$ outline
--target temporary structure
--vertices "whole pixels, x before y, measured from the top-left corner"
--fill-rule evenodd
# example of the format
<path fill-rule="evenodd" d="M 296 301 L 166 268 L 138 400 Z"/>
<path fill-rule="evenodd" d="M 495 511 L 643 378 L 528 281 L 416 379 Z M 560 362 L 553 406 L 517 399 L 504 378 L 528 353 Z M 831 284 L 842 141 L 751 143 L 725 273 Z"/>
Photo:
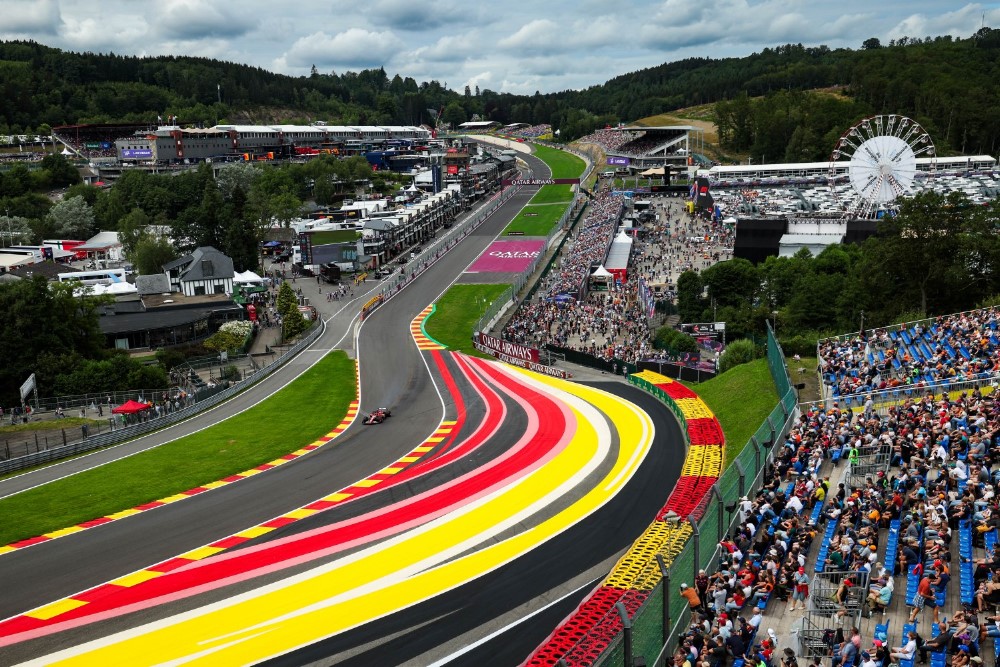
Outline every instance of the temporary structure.
<path fill-rule="evenodd" d="M 151 408 L 151 405 L 130 399 L 124 403 L 112 409 L 112 414 L 134 414 Z"/>

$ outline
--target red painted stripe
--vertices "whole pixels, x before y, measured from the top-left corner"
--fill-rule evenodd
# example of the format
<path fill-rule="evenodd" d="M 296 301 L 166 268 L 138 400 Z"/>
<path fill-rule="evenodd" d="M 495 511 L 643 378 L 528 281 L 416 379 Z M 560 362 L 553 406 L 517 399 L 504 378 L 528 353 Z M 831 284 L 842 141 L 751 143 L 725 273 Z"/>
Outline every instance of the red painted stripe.
<path fill-rule="evenodd" d="M 101 525 L 115 521 L 108 517 L 98 517 L 100 518 L 93 519 L 80 524 L 79 526 L 87 528 L 95 527 Z"/>
<path fill-rule="evenodd" d="M 237 482 L 245 478 L 239 475 L 233 475 L 222 479 L 221 481 L 229 483 Z"/>
<path fill-rule="evenodd" d="M 183 492 L 181 492 L 185 495 L 192 496 L 209 490 L 205 487 L 196 487 Z"/>
<path fill-rule="evenodd" d="M 168 572 L 192 564 L 191 559 L 179 558 L 174 558 L 169 560 L 165 561 L 146 569 L 154 570 L 160 572 Z"/>
<path fill-rule="evenodd" d="M 10 546 L 16 549 L 19 549 L 49 541 L 53 539 L 45 536 L 37 536 L 35 537 L 23 540 L 11 544 Z"/>
<path fill-rule="evenodd" d="M 141 511 L 147 511 L 167 504 L 160 501 L 153 501 L 148 503 L 134 507 L 133 509 Z"/>
<path fill-rule="evenodd" d="M 88 591 L 72 596 L 75 599 L 92 603 L 103 600 L 109 596 L 114 595 L 122 590 L 121 586 L 110 584 L 104 584 Z"/>
<path fill-rule="evenodd" d="M 286 517 L 278 517 L 262 524 L 261 525 L 265 527 L 279 528 L 294 522 L 296 521 L 295 519 Z"/>
<path fill-rule="evenodd" d="M 75 625 L 74 620 L 97 614 L 104 618 L 109 610 L 165 596 L 177 599 L 178 593 L 198 587 L 199 591 L 227 584 L 227 578 L 247 576 L 256 569 L 277 563 L 288 563 L 293 559 L 311 559 L 328 555 L 331 549 L 343 549 L 343 545 L 361 543 L 406 529 L 463 504 L 470 498 L 488 492 L 512 477 L 524 474 L 568 442 L 570 413 L 561 404 L 500 372 L 487 363 L 482 371 L 488 376 L 495 376 L 498 383 L 519 390 L 525 407 L 536 411 L 533 423 L 537 429 L 524 435 L 516 447 L 487 465 L 447 484 L 385 509 L 376 515 L 366 515 L 331 526 L 190 564 L 189 568 L 152 579 L 134 587 L 125 588 L 112 599 L 84 606 L 61 615 L 49 622 L 36 622 L 32 629 L 45 628 L 47 632 L 56 631 L 63 625 Z M 293 519 L 277 518 L 262 525 L 275 527 L 292 523 Z M 0 623 L 0 636 L 10 636 L 11 627 Z M 151 568 L 163 572 L 162 565 Z M 488 431 L 481 437 L 488 437 L 494 431 Z"/>
<path fill-rule="evenodd" d="M 210 546 L 217 548 L 227 549 L 244 543 L 248 541 L 248 538 L 233 535 L 213 543 Z"/>

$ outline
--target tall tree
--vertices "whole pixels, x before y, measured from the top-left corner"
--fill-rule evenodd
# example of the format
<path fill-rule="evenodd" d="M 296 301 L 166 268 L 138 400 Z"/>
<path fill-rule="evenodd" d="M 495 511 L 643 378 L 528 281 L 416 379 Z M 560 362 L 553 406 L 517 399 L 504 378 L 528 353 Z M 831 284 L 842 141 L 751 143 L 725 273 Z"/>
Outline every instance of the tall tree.
<path fill-rule="evenodd" d="M 95 228 L 95 217 L 92 209 L 81 196 L 75 196 L 61 201 L 54 205 L 46 217 L 52 225 L 54 232 L 64 239 L 86 239 L 93 235 Z"/>

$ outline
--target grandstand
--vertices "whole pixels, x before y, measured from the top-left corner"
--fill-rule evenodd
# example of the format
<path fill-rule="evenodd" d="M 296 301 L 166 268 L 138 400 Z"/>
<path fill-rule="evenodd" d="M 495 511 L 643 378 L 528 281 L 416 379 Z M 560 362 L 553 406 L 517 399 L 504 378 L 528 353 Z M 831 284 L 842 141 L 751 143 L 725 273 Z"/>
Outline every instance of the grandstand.
<path fill-rule="evenodd" d="M 684 170 L 695 162 L 695 156 L 704 152 L 704 130 L 698 127 L 685 125 L 669 126 L 633 126 L 606 127 L 582 138 L 578 141 L 598 144 L 603 148 L 609 158 L 615 157 L 627 160 L 628 168 L 638 171 L 653 167 L 670 165 L 676 170 Z"/>
<path fill-rule="evenodd" d="M 826 398 L 862 402 L 869 396 L 884 401 L 898 400 L 934 388 L 953 385 L 972 386 L 995 381 L 1000 373 L 1000 309 L 994 307 L 939 317 L 830 338 L 818 342 L 817 353 Z"/>

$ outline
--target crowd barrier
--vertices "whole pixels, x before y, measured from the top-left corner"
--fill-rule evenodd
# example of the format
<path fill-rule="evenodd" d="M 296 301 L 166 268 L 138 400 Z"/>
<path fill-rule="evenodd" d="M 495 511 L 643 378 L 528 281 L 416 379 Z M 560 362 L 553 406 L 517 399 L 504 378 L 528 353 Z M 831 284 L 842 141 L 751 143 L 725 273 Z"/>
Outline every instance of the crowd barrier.
<path fill-rule="evenodd" d="M 733 462 L 725 467 L 720 447 L 721 428 L 694 393 L 678 382 L 649 380 L 649 372 L 629 375 L 629 382 L 651 393 L 669 407 L 683 427 L 688 452 L 681 477 L 656 522 L 635 542 L 605 581 L 529 661 L 527 665 L 598 665 L 631 666 L 639 655 L 652 665 L 664 665 L 691 618 L 687 603 L 676 590 L 681 582 L 692 583 L 700 568 L 713 573 L 719 560 L 718 545 L 733 525 L 740 496 L 755 493 L 763 484 L 764 471 L 774 444 L 787 434 L 795 418 L 797 397 L 779 346 L 769 326 L 767 343 L 769 366 L 776 389 L 785 388 L 780 401 Z"/>
<path fill-rule="evenodd" d="M 281 367 L 289 360 L 311 344 L 321 336 L 326 327 L 325 323 L 319 322 L 300 341 L 290 348 L 272 363 L 259 369 L 240 382 L 233 384 L 228 388 L 189 406 L 153 419 L 123 428 L 103 433 L 74 442 L 3 461 L 0 461 L 0 475 L 52 462 L 64 458 L 127 441 L 185 420 L 226 400 L 259 382 Z"/>

